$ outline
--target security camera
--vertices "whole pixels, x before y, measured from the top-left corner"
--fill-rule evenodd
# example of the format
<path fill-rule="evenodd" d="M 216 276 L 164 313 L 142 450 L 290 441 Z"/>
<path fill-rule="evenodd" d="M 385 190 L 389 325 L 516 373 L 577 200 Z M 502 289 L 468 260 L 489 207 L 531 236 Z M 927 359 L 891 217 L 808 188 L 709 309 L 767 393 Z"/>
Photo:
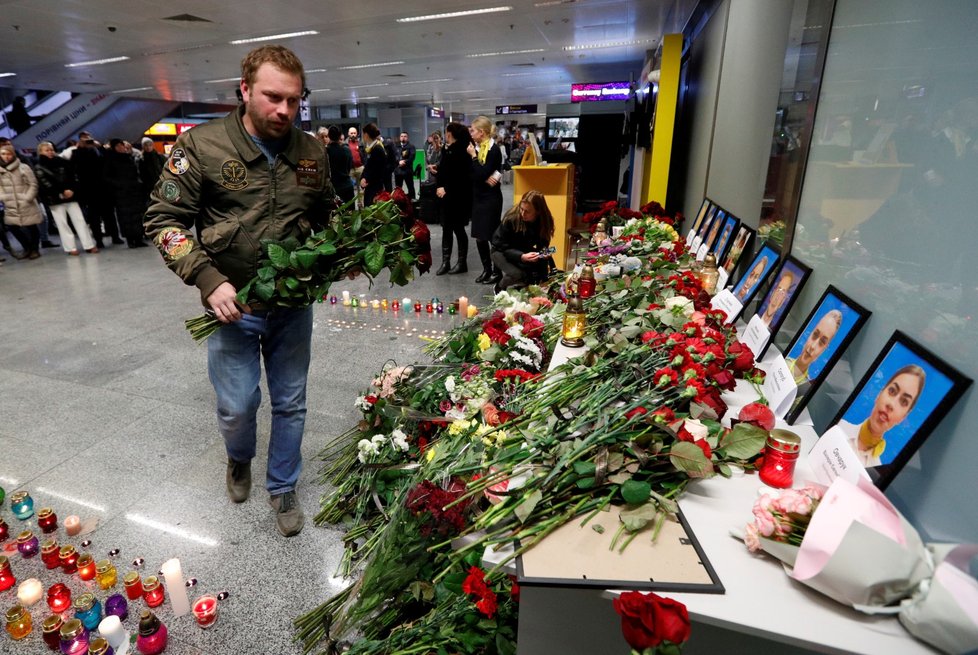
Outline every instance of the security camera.
<path fill-rule="evenodd" d="M 113 33 L 117 31 L 117 26 L 113 25 L 108 25 L 107 27 L 108 31 Z"/>

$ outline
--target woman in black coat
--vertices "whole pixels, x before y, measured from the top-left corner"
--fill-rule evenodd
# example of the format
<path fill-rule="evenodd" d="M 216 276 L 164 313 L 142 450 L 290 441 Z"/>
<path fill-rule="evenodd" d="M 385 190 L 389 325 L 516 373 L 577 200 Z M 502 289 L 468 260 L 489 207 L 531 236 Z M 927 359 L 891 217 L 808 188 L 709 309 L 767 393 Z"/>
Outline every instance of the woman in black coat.
<path fill-rule="evenodd" d="M 555 223 L 544 196 L 540 191 L 532 190 L 524 194 L 520 202 L 509 210 L 494 234 L 492 241 L 492 260 L 503 273 L 501 280 L 494 288 L 495 293 L 513 286 L 521 286 L 542 282 L 548 277 L 553 264 L 552 257 L 549 253 L 549 245 L 555 232 Z"/>
<path fill-rule="evenodd" d="M 360 181 L 360 185 L 364 193 L 364 207 L 372 204 L 375 196 L 385 189 L 384 182 L 385 177 L 390 180 L 386 151 L 380 137 L 380 131 L 376 124 L 369 123 L 363 127 L 365 145 L 364 150 L 365 160 L 363 173 Z"/>
<path fill-rule="evenodd" d="M 471 159 L 473 192 L 471 236 L 476 239 L 478 251 L 483 265 L 483 273 L 475 280 L 479 283 L 494 284 L 501 279 L 502 274 L 492 263 L 490 249 L 490 241 L 501 220 L 503 201 L 500 183 L 503 167 L 501 150 L 494 140 L 495 127 L 486 116 L 478 116 L 472 122 L 469 131 L 474 143 L 468 146 L 467 151 Z"/>
<path fill-rule="evenodd" d="M 110 141 L 110 149 L 104 153 L 104 179 L 109 189 L 122 235 L 130 248 L 147 247 L 143 239 L 143 216 L 146 208 L 142 193 L 142 187 L 136 163 L 127 144 L 120 139 L 115 138 Z"/>
<path fill-rule="evenodd" d="M 435 172 L 436 186 L 436 194 L 442 204 L 441 210 L 443 230 L 442 245 L 442 263 L 435 275 L 466 273 L 467 269 L 468 236 L 465 231 L 465 227 L 470 221 L 472 210 L 472 202 L 471 159 L 466 150 L 470 142 L 470 136 L 464 125 L 453 121 L 446 128 L 446 146 L 443 150 Z M 458 240 L 458 260 L 453 268 L 450 263 L 454 239 Z"/>
<path fill-rule="evenodd" d="M 352 155 L 349 147 L 342 143 L 340 129 L 335 125 L 331 125 L 327 131 L 328 142 L 325 149 L 329 163 L 331 180 L 336 193 L 344 203 L 350 201 L 355 196 L 355 187 L 350 173 L 353 162 Z"/>

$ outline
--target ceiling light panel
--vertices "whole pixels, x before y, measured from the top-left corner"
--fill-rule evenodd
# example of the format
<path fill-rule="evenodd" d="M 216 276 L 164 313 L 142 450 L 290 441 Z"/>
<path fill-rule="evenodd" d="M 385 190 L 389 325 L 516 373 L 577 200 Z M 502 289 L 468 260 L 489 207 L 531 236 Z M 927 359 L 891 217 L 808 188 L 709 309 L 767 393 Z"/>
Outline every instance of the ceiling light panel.
<path fill-rule="evenodd" d="M 225 78 L 205 81 L 206 84 L 211 84 L 224 83 L 234 81 L 240 81 L 240 75 L 235 77 Z"/>
<path fill-rule="evenodd" d="M 70 68 L 100 65 L 130 60 L 129 56 L 121 56 L 119 57 L 108 58 L 65 64 L 65 67 Z"/>
<path fill-rule="evenodd" d="M 234 40 L 228 42 L 233 45 L 237 45 L 276 40 L 292 38 L 304 36 L 317 35 L 320 33 L 314 30 L 305 30 L 307 31 L 291 32 L 265 36 Z"/>
<path fill-rule="evenodd" d="M 0 73 L 0 78 L 16 76 L 18 74 L 10 72 L 6 72 L 4 73 Z"/>
<path fill-rule="evenodd" d="M 501 56 L 545 52 L 545 49 L 540 48 L 540 49 L 515 50 L 511 51 L 492 52 L 471 54 L 466 55 L 466 58 L 476 58 L 496 56 Z"/>
<path fill-rule="evenodd" d="M 595 49 L 615 47 L 624 47 L 648 44 L 654 43 L 654 39 L 644 39 L 640 40 L 615 41 L 566 46 L 562 47 L 564 51 L 573 51 Z"/>
<path fill-rule="evenodd" d="M 404 23 L 418 22 L 471 16 L 512 11 L 513 6 L 499 6 L 486 8 L 453 12 L 441 13 L 395 19 L 397 23 Z"/>
<path fill-rule="evenodd" d="M 389 66 L 405 64 L 405 61 L 393 61 L 389 62 L 384 62 L 367 64 L 336 67 L 336 70 L 354 70 Z"/>
<path fill-rule="evenodd" d="M 142 87 L 132 88 L 111 91 L 110 93 L 116 94 L 131 93 L 142 91 L 152 90 L 155 87 L 149 86 Z"/>

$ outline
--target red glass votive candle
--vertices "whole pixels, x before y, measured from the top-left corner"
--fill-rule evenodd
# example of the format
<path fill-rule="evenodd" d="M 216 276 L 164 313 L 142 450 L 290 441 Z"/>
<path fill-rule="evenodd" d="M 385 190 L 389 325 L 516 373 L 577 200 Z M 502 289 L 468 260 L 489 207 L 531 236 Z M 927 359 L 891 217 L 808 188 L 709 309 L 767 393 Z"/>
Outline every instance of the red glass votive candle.
<path fill-rule="evenodd" d="M 396 300 L 394 300 L 391 304 L 391 310 L 396 312 L 400 311 L 401 307 L 400 302 Z"/>
<path fill-rule="evenodd" d="M 60 547 L 55 539 L 48 539 L 43 542 L 41 549 L 41 558 L 47 569 L 54 569 L 60 567 L 60 560 L 59 555 L 60 551 Z"/>
<path fill-rule="evenodd" d="M 759 477 L 762 482 L 769 486 L 777 488 L 788 488 L 792 487 L 795 464 L 800 451 L 801 440 L 797 435 L 789 431 L 776 429 L 771 431 L 766 442 L 764 459 L 759 472 Z"/>
<path fill-rule="evenodd" d="M 63 617 L 59 614 L 54 614 L 45 618 L 42 624 L 42 639 L 51 651 L 60 651 L 60 631 L 63 624 Z"/>
<path fill-rule="evenodd" d="M 37 513 L 37 523 L 39 528 L 44 534 L 48 534 L 57 530 L 58 524 L 58 518 L 52 509 L 47 507 L 40 509 Z"/>
<path fill-rule="evenodd" d="M 47 595 L 47 601 L 48 605 L 53 612 L 59 614 L 71 607 L 72 599 L 70 590 L 64 583 L 57 583 L 49 588 Z"/>
<path fill-rule="evenodd" d="M 126 596 L 129 600 L 136 600 L 142 597 L 143 593 L 142 582 L 139 573 L 135 571 L 131 571 L 124 576 L 124 585 Z"/>
<path fill-rule="evenodd" d="M 69 575 L 77 571 L 77 564 L 79 556 L 74 546 L 69 544 L 62 547 L 59 552 L 59 558 L 61 567 L 64 573 L 69 574 Z"/>
<path fill-rule="evenodd" d="M 13 574 L 10 565 L 9 560 L 6 556 L 0 555 L 0 592 L 6 591 L 16 584 L 16 578 Z"/>
<path fill-rule="evenodd" d="M 0 542 L 6 541 L 9 536 L 9 528 L 7 524 L 1 516 L 0 519 Z"/>
<path fill-rule="evenodd" d="M 419 302 L 415 302 L 414 305 L 414 310 L 416 313 L 420 313 L 422 309 L 422 304 Z"/>
<path fill-rule="evenodd" d="M 192 612 L 197 622 L 200 627 L 206 629 L 212 626 L 216 621 L 218 613 L 216 596 L 206 595 L 194 600 L 192 607 Z"/>
<path fill-rule="evenodd" d="M 149 576 L 142 581 L 143 593 L 143 597 L 149 607 L 154 608 L 159 606 L 163 603 L 165 596 L 163 587 L 161 585 L 157 576 Z"/>
<path fill-rule="evenodd" d="M 90 554 L 86 553 L 78 557 L 76 565 L 79 578 L 84 581 L 89 581 L 94 579 L 96 575 L 96 564 L 93 557 Z"/>
<path fill-rule="evenodd" d="M 433 304 L 429 302 L 430 303 L 426 303 L 425 308 L 426 312 L 430 314 L 431 312 L 432 314 L 434 310 L 434 306 Z"/>

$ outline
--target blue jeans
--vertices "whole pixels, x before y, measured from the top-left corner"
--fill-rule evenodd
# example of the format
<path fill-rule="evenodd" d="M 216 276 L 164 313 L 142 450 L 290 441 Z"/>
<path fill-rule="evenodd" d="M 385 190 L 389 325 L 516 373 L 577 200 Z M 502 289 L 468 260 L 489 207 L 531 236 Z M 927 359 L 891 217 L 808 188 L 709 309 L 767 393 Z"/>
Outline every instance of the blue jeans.
<path fill-rule="evenodd" d="M 280 309 L 246 314 L 237 322 L 225 325 L 208 338 L 208 374 L 217 396 L 217 414 L 219 429 L 225 441 L 228 457 L 238 462 L 249 462 L 256 454 L 257 431 L 256 416 L 261 401 L 260 380 L 263 355 L 271 405 L 272 421 L 268 452 L 266 486 L 272 496 L 294 490 L 301 470 L 301 448 L 306 412 L 306 386 L 310 360 L 313 307 L 301 309 Z"/>

